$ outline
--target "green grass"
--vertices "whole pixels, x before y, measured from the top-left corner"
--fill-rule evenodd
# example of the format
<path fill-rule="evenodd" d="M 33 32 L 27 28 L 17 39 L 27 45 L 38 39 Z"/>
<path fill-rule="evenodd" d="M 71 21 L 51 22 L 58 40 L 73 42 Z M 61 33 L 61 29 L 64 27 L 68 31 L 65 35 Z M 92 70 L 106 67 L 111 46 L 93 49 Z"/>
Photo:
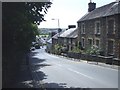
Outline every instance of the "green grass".
<path fill-rule="evenodd" d="M 46 34 L 42 34 L 38 36 L 42 37 L 46 37 L 44 36 L 48 37 L 50 35 Z"/>

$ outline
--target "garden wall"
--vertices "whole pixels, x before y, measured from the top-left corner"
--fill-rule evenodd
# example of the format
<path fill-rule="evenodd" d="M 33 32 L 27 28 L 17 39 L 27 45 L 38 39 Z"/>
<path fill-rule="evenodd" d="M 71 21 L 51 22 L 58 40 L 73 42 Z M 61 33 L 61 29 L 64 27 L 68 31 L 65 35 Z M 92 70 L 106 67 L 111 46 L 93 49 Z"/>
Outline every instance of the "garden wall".
<path fill-rule="evenodd" d="M 112 64 L 116 65 L 120 65 L 120 59 L 114 58 L 112 56 L 106 57 L 107 56 L 103 56 L 97 55 L 99 56 L 94 55 L 90 55 L 78 53 L 68 52 L 67 56 L 71 58 L 80 59 L 90 61 L 100 62 L 112 65 Z"/>

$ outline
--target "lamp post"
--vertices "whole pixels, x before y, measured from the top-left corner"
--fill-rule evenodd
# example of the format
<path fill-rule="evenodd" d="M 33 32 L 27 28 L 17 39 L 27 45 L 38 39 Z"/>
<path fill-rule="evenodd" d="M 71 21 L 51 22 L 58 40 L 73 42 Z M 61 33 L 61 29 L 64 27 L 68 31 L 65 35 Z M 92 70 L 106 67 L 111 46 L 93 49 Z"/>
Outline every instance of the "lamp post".
<path fill-rule="evenodd" d="M 52 18 L 52 20 L 57 20 L 58 24 L 58 30 L 60 28 L 60 24 L 59 19 Z"/>

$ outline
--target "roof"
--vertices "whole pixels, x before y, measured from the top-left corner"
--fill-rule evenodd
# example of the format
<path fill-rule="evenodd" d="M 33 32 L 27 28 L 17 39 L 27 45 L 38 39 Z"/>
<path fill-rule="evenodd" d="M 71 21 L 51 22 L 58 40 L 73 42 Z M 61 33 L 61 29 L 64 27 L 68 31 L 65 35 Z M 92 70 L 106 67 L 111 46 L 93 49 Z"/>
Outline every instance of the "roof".
<path fill-rule="evenodd" d="M 90 12 L 89 12 L 83 16 L 83 17 L 78 20 L 78 22 L 85 21 L 86 20 L 95 19 L 96 18 L 109 16 L 114 15 L 120 13 L 118 10 L 119 10 L 118 7 L 119 3 L 118 5 L 118 2 L 112 2 L 112 3 L 105 5 L 101 7 L 97 8 L 94 10 Z"/>
<path fill-rule="evenodd" d="M 72 38 L 77 38 L 78 36 L 78 29 L 75 29 L 74 31 L 70 33 L 67 37 Z"/>
<path fill-rule="evenodd" d="M 65 30 L 64 30 L 59 33 L 55 34 L 52 38 L 54 39 L 58 39 L 58 36 L 61 36 L 59 35 L 65 32 Z"/>
<path fill-rule="evenodd" d="M 51 38 L 46 42 L 48 43 L 52 43 L 52 39 Z"/>
<path fill-rule="evenodd" d="M 72 29 L 69 29 L 65 31 L 61 34 L 60 35 L 59 37 L 64 37 L 73 38 L 77 37 L 76 33 L 77 35 L 76 31 L 78 30 L 74 28 L 70 28 Z"/>

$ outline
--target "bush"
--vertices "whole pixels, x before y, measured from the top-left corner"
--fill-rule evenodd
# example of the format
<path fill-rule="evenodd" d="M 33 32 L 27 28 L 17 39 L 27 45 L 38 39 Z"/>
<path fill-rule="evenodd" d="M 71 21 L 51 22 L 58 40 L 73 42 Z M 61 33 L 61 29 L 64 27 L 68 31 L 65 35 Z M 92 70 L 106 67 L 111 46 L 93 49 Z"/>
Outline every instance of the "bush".
<path fill-rule="evenodd" d="M 62 46 L 58 44 L 54 45 L 54 53 L 57 54 L 61 54 L 62 48 Z"/>
<path fill-rule="evenodd" d="M 70 51 L 69 52 L 79 53 L 83 52 L 77 47 L 75 47 Z"/>
<path fill-rule="evenodd" d="M 93 45 L 93 46 L 87 49 L 85 53 L 91 55 L 99 55 L 100 53 L 100 49 L 95 45 Z"/>
<path fill-rule="evenodd" d="M 76 44 L 71 51 L 68 52 L 80 53 L 82 52 L 81 47 L 80 49 L 81 45 L 80 47 L 80 42 L 76 42 Z"/>

